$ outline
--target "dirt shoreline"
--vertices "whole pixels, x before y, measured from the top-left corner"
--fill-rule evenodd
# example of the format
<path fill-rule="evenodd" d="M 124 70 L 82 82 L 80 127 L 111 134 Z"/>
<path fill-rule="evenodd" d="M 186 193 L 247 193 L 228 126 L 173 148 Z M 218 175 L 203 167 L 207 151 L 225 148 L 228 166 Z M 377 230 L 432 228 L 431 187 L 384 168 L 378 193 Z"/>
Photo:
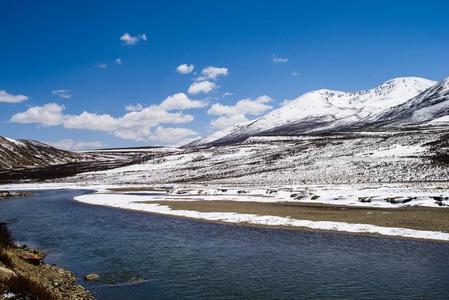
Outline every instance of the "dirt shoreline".
<path fill-rule="evenodd" d="M 449 232 L 449 208 L 410 207 L 390 208 L 372 208 L 328 205 L 316 203 L 298 203 L 284 202 L 274 203 L 256 202 L 224 201 L 216 200 L 212 201 L 204 200 L 199 201 L 148 201 L 144 203 L 164 205 L 176 210 L 186 210 L 202 212 L 230 212 L 246 214 L 265 215 L 284 217 L 302 220 L 343 222 L 361 224 L 368 224 L 386 227 L 395 227 L 419 230 Z M 278 226 L 284 228 L 295 229 L 288 226 Z"/>
<path fill-rule="evenodd" d="M 0 224 L 0 299 L 6 299 L 6 295 L 10 295 L 12 299 L 32 299 L 61 300 L 91 300 L 95 299 L 92 294 L 79 284 L 75 275 L 69 271 L 57 266 L 43 263 L 42 260 L 45 255 L 42 251 L 35 249 L 30 249 L 25 246 L 19 246 L 14 244 L 5 223 Z"/>

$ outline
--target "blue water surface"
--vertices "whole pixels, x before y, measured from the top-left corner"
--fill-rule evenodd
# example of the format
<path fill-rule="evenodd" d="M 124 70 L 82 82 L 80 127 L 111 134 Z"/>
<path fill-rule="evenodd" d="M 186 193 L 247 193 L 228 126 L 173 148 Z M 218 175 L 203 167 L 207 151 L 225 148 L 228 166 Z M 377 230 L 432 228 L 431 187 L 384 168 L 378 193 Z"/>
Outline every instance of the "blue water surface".
<path fill-rule="evenodd" d="M 72 190 L 34 191 L 32 196 L 0 201 L 0 221 L 10 223 L 9 227 L 18 242 L 43 249 L 49 254 L 45 262 L 57 264 L 71 270 L 80 278 L 80 283 L 86 286 L 99 299 L 332 299 L 449 299 L 449 244 L 424 241 L 403 240 L 388 238 L 354 236 L 343 234 L 315 232 L 306 232 L 215 224 L 84 204 L 74 201 L 73 197 L 88 191 Z M 98 282 L 84 282 L 82 276 L 89 273 L 98 273 L 101 277 Z"/>

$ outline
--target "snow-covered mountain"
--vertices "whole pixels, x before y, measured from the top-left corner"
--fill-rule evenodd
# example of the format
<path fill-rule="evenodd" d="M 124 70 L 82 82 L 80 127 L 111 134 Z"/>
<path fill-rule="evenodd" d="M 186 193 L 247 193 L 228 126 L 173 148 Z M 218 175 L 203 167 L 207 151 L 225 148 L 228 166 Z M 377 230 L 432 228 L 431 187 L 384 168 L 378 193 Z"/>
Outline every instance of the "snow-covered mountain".
<path fill-rule="evenodd" d="M 408 101 L 392 108 L 380 114 L 373 118 L 372 122 L 378 126 L 398 126 L 421 125 L 449 125 L 449 78 L 446 78 Z"/>
<path fill-rule="evenodd" d="M 16 140 L 5 137 L 0 137 L 0 169 L 14 169 L 21 168 L 40 167 L 52 165 L 62 164 L 79 160 L 83 160 L 91 158 L 91 155 L 80 154 L 57 149 L 41 142 L 30 140 Z"/>
<path fill-rule="evenodd" d="M 294 135 L 307 133 L 331 131 L 354 127 L 359 127 L 366 123 L 372 124 L 372 120 L 377 120 L 379 116 L 389 112 L 392 108 L 406 104 L 410 100 L 437 85 L 435 81 L 414 77 L 403 77 L 390 80 L 373 89 L 353 93 L 349 92 L 335 91 L 323 89 L 307 93 L 293 100 L 286 105 L 269 113 L 261 118 L 219 131 L 208 137 L 196 141 L 186 146 L 208 146 L 240 142 L 251 136 L 262 135 Z"/>

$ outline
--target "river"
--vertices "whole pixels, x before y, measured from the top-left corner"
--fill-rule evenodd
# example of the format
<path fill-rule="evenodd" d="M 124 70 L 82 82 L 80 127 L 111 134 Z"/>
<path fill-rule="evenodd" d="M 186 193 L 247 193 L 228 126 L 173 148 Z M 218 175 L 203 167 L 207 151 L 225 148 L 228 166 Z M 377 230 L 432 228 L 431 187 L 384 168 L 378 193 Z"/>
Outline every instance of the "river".
<path fill-rule="evenodd" d="M 45 190 L 33 192 L 32 196 L 0 201 L 0 221 L 7 222 L 17 242 L 45 250 L 48 254 L 45 262 L 57 264 L 74 272 L 85 286 L 99 299 L 320 299 L 343 298 L 372 299 L 403 299 L 418 298 L 447 299 L 449 295 L 449 243 L 443 243 L 318 232 L 306 232 L 217 224 L 84 204 L 74 201 L 73 197 L 88 192 L 79 190 Z M 83 282 L 82 276 L 89 273 L 96 273 L 101 276 L 98 282 Z"/>

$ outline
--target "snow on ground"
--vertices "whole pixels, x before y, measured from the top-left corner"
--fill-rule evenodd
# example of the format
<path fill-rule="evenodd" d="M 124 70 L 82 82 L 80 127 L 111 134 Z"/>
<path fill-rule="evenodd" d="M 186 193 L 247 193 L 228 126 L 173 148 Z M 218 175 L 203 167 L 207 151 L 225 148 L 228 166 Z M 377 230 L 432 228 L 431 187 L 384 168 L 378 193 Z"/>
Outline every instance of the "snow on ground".
<path fill-rule="evenodd" d="M 320 221 L 300 220 L 291 218 L 265 215 L 246 214 L 222 212 L 202 212 L 186 210 L 174 210 L 165 205 L 142 203 L 140 202 L 149 200 L 149 195 L 105 194 L 90 194 L 78 196 L 74 200 L 94 205 L 100 205 L 141 211 L 153 213 L 214 221 L 232 223 L 246 223 L 258 225 L 273 226 L 282 226 L 306 228 L 321 230 L 339 231 L 353 233 L 364 233 L 413 238 L 439 240 L 449 241 L 449 233 L 430 231 L 415 230 L 402 228 L 386 227 L 364 224 L 353 224 L 342 222 Z"/>
<path fill-rule="evenodd" d="M 449 116 L 447 115 L 442 117 L 434 119 L 426 124 L 427 125 L 448 125 L 449 123 Z"/>
<path fill-rule="evenodd" d="M 169 201 L 182 199 L 183 200 L 199 201 L 204 200 L 258 202 L 283 202 L 316 203 L 335 205 L 386 208 L 396 208 L 406 206 L 440 207 L 444 209 L 449 209 L 449 185 L 441 183 L 406 184 L 402 183 L 392 184 L 351 184 L 329 185 L 301 185 L 260 187 L 213 185 L 179 185 L 174 184 L 150 185 L 122 184 L 117 185 L 99 184 L 65 183 L 31 183 L 29 184 L 18 184 L 0 185 L 0 190 L 28 190 L 51 189 L 82 189 L 100 192 L 109 192 L 115 189 L 121 189 L 120 193 L 111 193 L 111 197 L 123 195 L 134 197 L 138 200 L 143 197 L 147 200 Z"/>
<path fill-rule="evenodd" d="M 20 146 L 24 146 L 24 143 L 21 142 L 11 138 L 5 137 L 4 137 L 5 139 L 12 143 Z"/>
<path fill-rule="evenodd" d="M 394 145 L 390 147 L 382 148 L 366 153 L 361 154 L 364 155 L 369 155 L 373 157 L 377 157 L 381 158 L 388 157 L 418 157 L 423 154 L 426 150 L 426 149 L 418 145 L 409 145 L 405 146 L 401 145 Z"/>
<path fill-rule="evenodd" d="M 440 144 L 448 140 L 445 136 L 447 130 L 430 132 L 395 132 L 390 134 L 378 133 L 348 133 L 328 136 L 266 137 L 249 139 L 247 143 L 203 149 L 187 149 L 177 152 L 164 154 L 144 161 L 144 163 L 105 171 L 84 173 L 73 177 L 59 180 L 66 182 L 85 182 L 91 184 L 198 184 L 268 186 L 308 184 L 332 184 L 392 182 L 412 182 L 447 181 L 449 177 L 449 167 L 434 158 L 442 155 Z"/>
<path fill-rule="evenodd" d="M 444 189 L 414 188 L 398 185 L 323 185 L 319 186 L 301 186 L 261 188 L 235 187 L 224 187 L 172 186 L 166 187 L 166 192 L 158 192 L 148 196 L 148 191 L 133 191 L 127 192 L 135 195 L 142 194 L 135 199 L 141 199 L 141 196 L 148 197 L 147 200 L 170 201 L 182 198 L 182 200 L 199 201 L 203 200 L 214 201 L 272 202 L 297 202 L 366 207 L 389 208 L 396 208 L 404 206 L 449 207 L 449 189 Z"/>

